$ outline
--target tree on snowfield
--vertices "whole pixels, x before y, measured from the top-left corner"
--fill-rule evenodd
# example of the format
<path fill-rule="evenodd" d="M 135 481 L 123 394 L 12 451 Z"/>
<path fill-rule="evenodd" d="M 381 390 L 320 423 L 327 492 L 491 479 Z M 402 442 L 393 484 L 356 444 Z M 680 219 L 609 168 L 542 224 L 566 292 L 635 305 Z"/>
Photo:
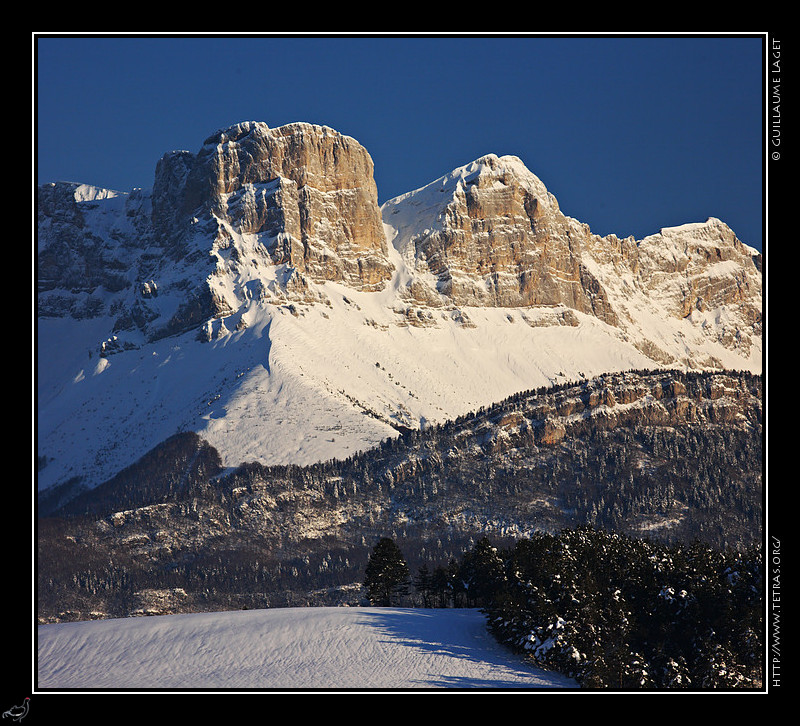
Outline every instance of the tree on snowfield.
<path fill-rule="evenodd" d="M 383 606 L 397 605 L 407 593 L 410 579 L 410 570 L 400 549 L 392 539 L 383 537 L 375 546 L 365 569 L 364 585 L 366 590 L 368 599 L 372 605 Z"/>

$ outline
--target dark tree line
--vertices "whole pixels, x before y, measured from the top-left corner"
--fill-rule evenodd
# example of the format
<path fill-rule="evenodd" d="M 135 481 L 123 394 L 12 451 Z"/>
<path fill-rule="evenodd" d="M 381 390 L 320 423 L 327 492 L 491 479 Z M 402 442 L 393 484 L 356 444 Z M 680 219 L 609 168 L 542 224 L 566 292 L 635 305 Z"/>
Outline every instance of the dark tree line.
<path fill-rule="evenodd" d="M 413 581 L 416 598 L 370 599 L 373 604 L 420 604 L 426 607 L 480 607 L 486 615 L 489 629 L 500 642 L 527 656 L 536 664 L 574 677 L 582 687 L 627 690 L 650 689 L 736 689 L 761 687 L 763 660 L 763 559 L 760 545 L 743 552 L 724 552 L 696 542 L 690 545 L 667 545 L 585 527 L 519 540 L 512 546 L 498 550 L 484 537 L 460 558 L 431 570 L 423 563 Z M 406 592 L 411 580 L 396 567 L 405 558 L 392 540 L 384 539 L 380 558 L 375 552 L 369 561 L 373 571 L 389 560 L 395 563 L 397 592 Z"/>

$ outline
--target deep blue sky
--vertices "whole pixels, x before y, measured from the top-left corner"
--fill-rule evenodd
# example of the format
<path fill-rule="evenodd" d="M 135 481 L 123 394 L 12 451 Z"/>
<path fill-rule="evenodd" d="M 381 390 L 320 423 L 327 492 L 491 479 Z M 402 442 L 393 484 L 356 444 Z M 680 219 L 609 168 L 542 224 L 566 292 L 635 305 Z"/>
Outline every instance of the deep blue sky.
<path fill-rule="evenodd" d="M 565 213 L 589 224 L 595 233 L 642 237 L 665 227 L 717 217 L 728 223 L 742 241 L 762 249 L 763 51 L 761 37 L 496 37 L 279 37 L 38 37 L 35 42 L 36 82 L 35 92 L 37 184 L 60 180 L 84 182 L 123 191 L 152 185 L 155 165 L 164 152 L 176 149 L 198 150 L 212 132 L 244 120 L 258 120 L 274 127 L 299 120 L 328 125 L 359 140 L 373 157 L 380 202 L 419 187 L 487 153 L 517 155 L 554 195 Z"/>

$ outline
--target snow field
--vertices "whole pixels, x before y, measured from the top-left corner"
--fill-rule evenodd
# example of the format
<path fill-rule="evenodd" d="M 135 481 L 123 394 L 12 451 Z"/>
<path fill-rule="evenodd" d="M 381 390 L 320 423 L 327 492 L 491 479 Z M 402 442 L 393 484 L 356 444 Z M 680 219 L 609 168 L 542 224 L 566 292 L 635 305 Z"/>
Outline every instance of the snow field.
<path fill-rule="evenodd" d="M 44 625 L 38 626 L 38 689 L 146 689 L 245 689 L 310 690 L 343 689 L 365 690 L 426 689 L 555 689 L 578 687 L 571 679 L 532 667 L 497 643 L 487 631 L 483 614 L 472 609 L 329 608 L 294 608 L 174 615 Z"/>

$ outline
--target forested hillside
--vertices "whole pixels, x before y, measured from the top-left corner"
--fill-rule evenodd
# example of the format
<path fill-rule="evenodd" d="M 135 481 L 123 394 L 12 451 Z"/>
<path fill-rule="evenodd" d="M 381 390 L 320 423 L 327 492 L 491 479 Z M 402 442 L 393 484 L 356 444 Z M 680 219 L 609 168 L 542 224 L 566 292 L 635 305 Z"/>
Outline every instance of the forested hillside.
<path fill-rule="evenodd" d="M 360 455 L 307 467 L 245 465 L 232 472 L 222 471 L 214 450 L 193 434 L 179 434 L 114 479 L 38 519 L 38 616 L 45 621 L 138 614 L 288 605 L 362 603 L 362 580 L 370 549 L 384 535 L 399 541 L 411 568 L 447 566 L 487 535 L 501 548 L 532 536 L 585 525 L 672 545 L 698 540 L 718 549 L 745 549 L 762 538 L 762 462 L 761 377 L 743 373 L 706 374 L 670 372 L 616 374 L 550 389 L 524 392 L 492 407 L 423 431 L 410 431 Z"/>

